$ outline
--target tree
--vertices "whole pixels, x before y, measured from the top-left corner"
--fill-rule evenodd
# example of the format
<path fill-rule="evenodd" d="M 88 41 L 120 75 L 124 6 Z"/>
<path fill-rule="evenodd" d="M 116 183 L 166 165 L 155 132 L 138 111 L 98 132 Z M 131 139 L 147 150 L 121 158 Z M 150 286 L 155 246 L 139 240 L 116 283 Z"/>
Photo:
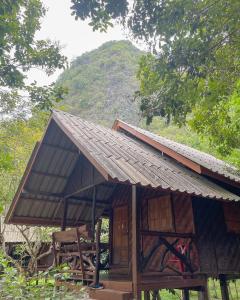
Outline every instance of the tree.
<path fill-rule="evenodd" d="M 43 108 L 49 108 L 53 100 L 60 100 L 65 90 L 61 87 L 49 86 L 40 87 L 34 82 L 28 86 L 26 85 L 27 73 L 30 69 L 35 68 L 43 69 L 49 76 L 58 68 L 63 68 L 66 63 L 66 58 L 60 54 L 60 45 L 56 42 L 52 42 L 49 40 L 37 40 L 35 37 L 36 32 L 40 29 L 40 22 L 46 11 L 40 0 L 4 0 L 0 2 L 0 113 L 11 113 L 18 108 L 18 112 L 24 108 L 31 106 L 39 105 Z"/>
<path fill-rule="evenodd" d="M 192 119 L 190 124 L 198 133 L 209 136 L 212 143 L 217 145 L 219 152 L 226 154 L 233 148 L 238 147 L 240 140 L 239 128 L 240 124 L 239 115 L 240 43 L 240 2 L 236 0 L 199 0 L 164 0 L 160 1 L 150 0 L 135 0 L 132 7 L 129 1 L 118 1 L 110 0 L 100 1 L 72 0 L 73 4 L 72 9 L 75 16 L 84 20 L 90 17 L 93 28 L 105 30 L 113 20 L 120 20 L 131 32 L 135 39 L 144 40 L 151 46 L 152 55 L 148 55 L 141 60 L 138 76 L 141 81 L 141 87 L 137 95 L 141 100 L 141 109 L 148 122 L 152 121 L 153 116 L 159 115 L 180 125 L 185 124 L 186 120 Z"/>

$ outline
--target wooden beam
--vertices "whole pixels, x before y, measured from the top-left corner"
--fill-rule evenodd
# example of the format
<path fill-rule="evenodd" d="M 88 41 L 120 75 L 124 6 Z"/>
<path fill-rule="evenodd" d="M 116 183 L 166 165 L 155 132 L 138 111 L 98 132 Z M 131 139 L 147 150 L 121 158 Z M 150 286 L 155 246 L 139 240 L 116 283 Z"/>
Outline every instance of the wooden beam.
<path fill-rule="evenodd" d="M 80 188 L 73 192 L 64 196 L 65 198 L 69 198 L 77 194 L 87 190 L 91 188 L 94 188 L 95 186 L 100 184 L 104 182 L 105 181 L 100 181 L 95 183 L 94 183 Z"/>
<path fill-rule="evenodd" d="M 32 173 L 43 176 L 54 177 L 66 180 L 69 178 L 67 176 L 63 176 L 61 175 L 55 174 L 44 172 L 37 171 L 33 170 L 31 170 L 31 174 Z"/>
<path fill-rule="evenodd" d="M 51 147 L 52 148 L 56 148 L 54 149 L 68 152 L 78 155 L 79 153 L 79 151 L 78 150 L 74 150 L 63 147 L 58 145 L 54 145 L 46 143 L 42 143 L 43 146 Z"/>
<path fill-rule="evenodd" d="M 22 225 L 41 226 L 47 226 L 60 227 L 62 223 L 62 219 L 55 219 L 55 220 L 43 218 L 28 217 L 22 216 L 14 216 L 9 224 Z M 88 224 L 90 223 L 85 221 L 87 220 L 82 220 L 80 219 L 76 222 L 73 220 L 67 224 L 68 227 L 74 227 L 79 226 L 84 224 Z"/>
<path fill-rule="evenodd" d="M 141 230 L 141 234 L 143 235 L 152 236 L 170 237 L 189 238 L 193 238 L 194 236 L 194 234 L 190 233 L 185 233 L 167 232 L 150 231 L 146 230 Z"/>
<path fill-rule="evenodd" d="M 60 203 L 62 202 L 64 198 L 60 197 L 52 196 L 45 196 L 48 197 L 52 197 L 52 199 L 46 198 L 34 198 L 34 196 L 38 196 L 33 194 L 28 197 L 26 194 L 22 194 L 21 198 L 25 200 L 38 201 L 39 203 L 39 201 L 55 203 Z M 76 205 L 79 203 L 89 203 L 89 205 L 92 204 L 92 200 L 91 198 L 83 197 L 78 198 L 76 197 L 72 197 L 67 199 L 70 204 L 74 204 Z M 96 199 L 97 204 L 100 206 L 108 205 L 111 203 L 108 201 L 103 201 L 99 199 Z"/>
<path fill-rule="evenodd" d="M 140 300 L 141 298 L 141 292 L 139 289 L 139 261 L 140 257 L 139 254 L 140 245 L 139 240 L 139 229 L 138 225 L 139 221 L 139 208 L 137 204 L 137 189 L 136 185 L 132 185 L 132 210 L 132 217 L 131 215 L 132 227 L 132 256 L 131 260 L 132 266 L 132 274 L 133 290 L 133 294 L 134 300 Z"/>
<path fill-rule="evenodd" d="M 229 297 L 229 293 L 226 279 L 225 275 L 220 275 L 219 278 L 220 282 L 220 286 L 221 290 L 222 300 L 227 300 L 231 299 Z"/>

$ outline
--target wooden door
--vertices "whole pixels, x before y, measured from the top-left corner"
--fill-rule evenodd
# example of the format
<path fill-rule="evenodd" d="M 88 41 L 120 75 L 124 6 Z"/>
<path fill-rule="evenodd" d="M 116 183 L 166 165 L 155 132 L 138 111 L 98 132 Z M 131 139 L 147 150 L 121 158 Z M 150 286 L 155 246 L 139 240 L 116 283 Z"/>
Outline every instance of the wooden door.
<path fill-rule="evenodd" d="M 128 265 L 128 213 L 128 208 L 126 204 L 125 206 L 115 207 L 113 210 L 113 264 L 118 266 L 123 267 Z"/>

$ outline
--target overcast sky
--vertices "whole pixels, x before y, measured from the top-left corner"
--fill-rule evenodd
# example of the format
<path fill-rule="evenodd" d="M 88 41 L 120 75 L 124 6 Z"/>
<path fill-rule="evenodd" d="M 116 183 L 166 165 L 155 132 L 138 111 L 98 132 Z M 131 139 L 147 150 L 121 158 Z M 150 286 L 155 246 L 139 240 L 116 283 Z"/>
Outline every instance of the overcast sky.
<path fill-rule="evenodd" d="M 68 57 L 69 61 L 87 51 L 93 50 L 98 47 L 106 41 L 115 40 L 127 39 L 127 38 L 122 29 L 117 25 L 110 29 L 107 33 L 93 32 L 87 21 L 76 21 L 73 16 L 72 17 L 70 8 L 71 4 L 71 0 L 42 0 L 43 4 L 48 8 L 48 12 L 42 21 L 42 28 L 37 34 L 37 38 L 42 39 L 50 38 L 52 40 L 58 40 L 64 48 L 63 47 L 62 53 Z M 56 73 L 50 77 L 48 77 L 41 71 L 34 70 L 30 72 L 29 81 L 37 80 L 38 84 L 48 84 L 55 80 L 61 71 Z"/>

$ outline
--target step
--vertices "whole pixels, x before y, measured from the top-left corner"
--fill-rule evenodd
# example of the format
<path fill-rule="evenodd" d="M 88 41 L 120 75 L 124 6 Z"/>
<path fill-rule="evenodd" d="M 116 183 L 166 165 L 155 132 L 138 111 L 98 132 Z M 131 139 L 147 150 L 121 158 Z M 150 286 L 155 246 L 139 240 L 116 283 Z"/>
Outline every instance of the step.
<path fill-rule="evenodd" d="M 103 285 L 105 289 L 109 289 L 122 291 L 127 292 L 132 292 L 133 288 L 132 287 L 132 281 L 116 280 L 101 280 L 101 282 Z"/>
<path fill-rule="evenodd" d="M 133 299 L 132 294 L 133 293 L 116 290 L 110 289 L 89 289 L 89 295 L 91 299 L 100 300 L 131 300 Z"/>

